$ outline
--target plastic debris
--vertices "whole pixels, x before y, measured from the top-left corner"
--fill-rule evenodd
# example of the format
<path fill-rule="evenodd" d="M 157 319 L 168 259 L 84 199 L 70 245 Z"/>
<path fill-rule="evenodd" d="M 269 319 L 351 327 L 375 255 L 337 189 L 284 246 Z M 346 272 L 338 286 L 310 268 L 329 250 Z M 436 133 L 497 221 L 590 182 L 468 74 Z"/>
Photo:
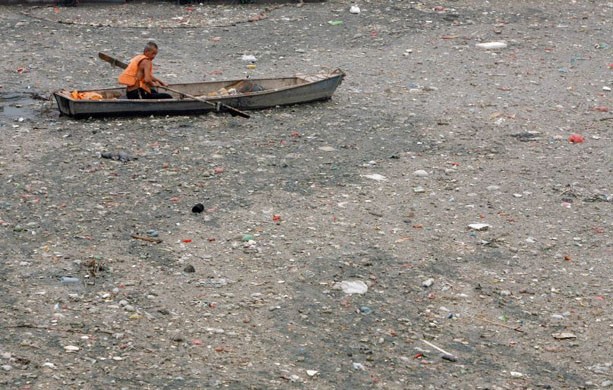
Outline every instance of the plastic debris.
<path fill-rule="evenodd" d="M 489 50 L 502 49 L 507 47 L 508 46 L 506 42 L 485 42 L 483 43 L 477 43 L 475 46 L 482 49 Z"/>
<path fill-rule="evenodd" d="M 553 332 L 552 337 L 558 340 L 574 339 L 578 337 L 574 334 L 569 332 L 560 332 L 558 333 L 554 333 Z"/>
<path fill-rule="evenodd" d="M 484 231 L 488 230 L 491 226 L 491 225 L 483 223 L 473 223 L 468 225 L 469 228 L 476 231 Z"/>
<path fill-rule="evenodd" d="M 67 276 L 63 276 L 60 278 L 60 282 L 65 285 L 69 285 L 78 284 L 80 283 L 80 279 L 75 277 Z"/>
<path fill-rule="evenodd" d="M 126 152 L 121 151 L 119 152 L 104 152 L 100 153 L 100 157 L 103 158 L 112 160 L 117 161 L 126 162 L 134 160 L 137 160 L 137 158 L 130 155 Z"/>
<path fill-rule="evenodd" d="M 584 138 L 584 137 L 578 134 L 573 133 L 568 137 L 568 141 L 571 143 L 583 143 L 585 139 Z"/>
<path fill-rule="evenodd" d="M 384 181 L 388 179 L 384 176 L 379 174 L 370 174 L 368 175 L 363 175 L 363 177 L 378 181 Z"/>
<path fill-rule="evenodd" d="M 335 289 L 341 289 L 344 293 L 349 294 L 363 294 L 367 292 L 368 288 L 367 284 L 360 280 L 353 280 L 351 281 L 344 281 L 335 283 L 333 287 Z"/>
<path fill-rule="evenodd" d="M 355 14 L 360 14 L 361 11 L 360 10 L 359 6 L 355 5 L 352 5 L 350 8 L 350 13 Z"/>
<path fill-rule="evenodd" d="M 366 306 L 362 306 L 359 308 L 359 312 L 363 314 L 371 314 L 373 311 L 370 307 Z"/>

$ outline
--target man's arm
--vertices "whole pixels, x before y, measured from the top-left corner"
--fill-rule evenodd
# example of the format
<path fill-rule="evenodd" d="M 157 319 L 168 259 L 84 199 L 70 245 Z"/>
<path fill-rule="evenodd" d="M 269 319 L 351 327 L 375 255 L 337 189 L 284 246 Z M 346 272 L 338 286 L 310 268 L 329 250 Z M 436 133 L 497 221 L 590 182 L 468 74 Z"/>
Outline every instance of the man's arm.
<path fill-rule="evenodd" d="M 166 86 L 167 84 L 153 76 L 152 75 L 152 80 L 156 83 L 161 86 Z"/>
<path fill-rule="evenodd" d="M 148 59 L 143 59 L 139 64 L 140 71 L 142 72 L 143 78 L 142 76 L 142 81 L 150 87 L 153 86 L 153 76 L 151 72 L 151 69 L 152 65 L 150 60 Z"/>
<path fill-rule="evenodd" d="M 168 85 L 154 76 L 153 75 L 151 69 L 152 69 L 152 65 L 151 61 L 147 59 L 143 59 L 140 64 L 140 66 L 143 72 L 143 81 L 148 85 L 152 87 L 153 86 L 159 85 L 163 86 Z"/>

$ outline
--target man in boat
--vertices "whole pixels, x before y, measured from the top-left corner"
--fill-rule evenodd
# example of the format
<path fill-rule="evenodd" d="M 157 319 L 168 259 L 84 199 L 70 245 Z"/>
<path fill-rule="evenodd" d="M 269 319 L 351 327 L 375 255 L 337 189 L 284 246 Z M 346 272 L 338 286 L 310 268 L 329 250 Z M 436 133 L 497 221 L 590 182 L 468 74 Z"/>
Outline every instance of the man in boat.
<path fill-rule="evenodd" d="M 167 86 L 165 83 L 153 76 L 153 60 L 156 56 L 158 52 L 158 47 L 155 42 L 149 41 L 145 47 L 143 53 L 132 58 L 128 66 L 120 75 L 118 79 L 119 83 L 127 86 L 126 90 L 128 99 L 169 99 L 173 97 L 169 94 L 165 93 L 160 93 L 153 87 L 158 86 Z"/>

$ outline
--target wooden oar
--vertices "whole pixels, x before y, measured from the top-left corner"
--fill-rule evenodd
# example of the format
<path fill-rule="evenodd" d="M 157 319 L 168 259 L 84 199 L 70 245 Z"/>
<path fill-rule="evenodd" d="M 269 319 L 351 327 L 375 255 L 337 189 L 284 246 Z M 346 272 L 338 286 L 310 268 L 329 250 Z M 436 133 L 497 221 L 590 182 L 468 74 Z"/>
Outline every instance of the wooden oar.
<path fill-rule="evenodd" d="M 233 107 L 226 104 L 219 102 L 215 103 L 207 100 L 203 98 L 198 97 L 176 90 L 166 86 L 159 86 L 159 88 L 162 88 L 189 98 L 195 100 L 208 104 L 214 107 L 219 111 L 222 109 L 229 112 L 233 116 L 240 116 L 246 118 L 250 118 L 250 115 Z M 98 55 L 100 59 L 109 63 L 114 66 L 118 67 L 122 69 L 126 69 L 128 65 L 127 64 L 99 51 Z"/>
<path fill-rule="evenodd" d="M 199 97 L 171 88 L 167 86 L 158 86 L 158 87 L 184 96 L 188 98 L 202 102 L 216 107 L 217 111 L 221 111 L 224 110 L 229 112 L 233 116 L 240 116 L 246 118 L 250 118 L 250 115 L 233 107 L 220 102 L 211 102 L 203 98 Z"/>

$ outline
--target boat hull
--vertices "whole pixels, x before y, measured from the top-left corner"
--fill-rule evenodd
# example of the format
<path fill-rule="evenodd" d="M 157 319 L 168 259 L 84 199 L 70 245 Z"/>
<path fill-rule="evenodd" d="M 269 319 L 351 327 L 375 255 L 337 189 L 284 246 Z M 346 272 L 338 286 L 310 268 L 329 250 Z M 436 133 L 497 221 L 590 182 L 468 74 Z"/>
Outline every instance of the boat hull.
<path fill-rule="evenodd" d="M 122 88 L 114 88 L 84 91 L 79 92 L 94 92 L 102 95 L 103 99 L 97 100 L 74 99 L 68 90 L 57 91 L 53 94 L 61 115 L 78 118 L 131 116 L 170 115 L 195 115 L 218 111 L 223 111 L 223 106 L 215 103 L 221 103 L 240 110 L 254 110 L 270 108 L 278 106 L 299 104 L 330 99 L 342 81 L 345 75 L 341 70 L 337 69 L 326 74 L 272 79 L 250 79 L 248 82 L 267 87 L 263 91 L 242 93 L 222 96 L 209 96 L 215 91 L 245 82 L 245 80 L 235 80 L 200 83 L 175 84 L 170 86 L 173 90 L 205 98 L 207 102 L 198 101 L 170 91 L 174 99 L 131 99 L 121 98 L 125 93 Z"/>

